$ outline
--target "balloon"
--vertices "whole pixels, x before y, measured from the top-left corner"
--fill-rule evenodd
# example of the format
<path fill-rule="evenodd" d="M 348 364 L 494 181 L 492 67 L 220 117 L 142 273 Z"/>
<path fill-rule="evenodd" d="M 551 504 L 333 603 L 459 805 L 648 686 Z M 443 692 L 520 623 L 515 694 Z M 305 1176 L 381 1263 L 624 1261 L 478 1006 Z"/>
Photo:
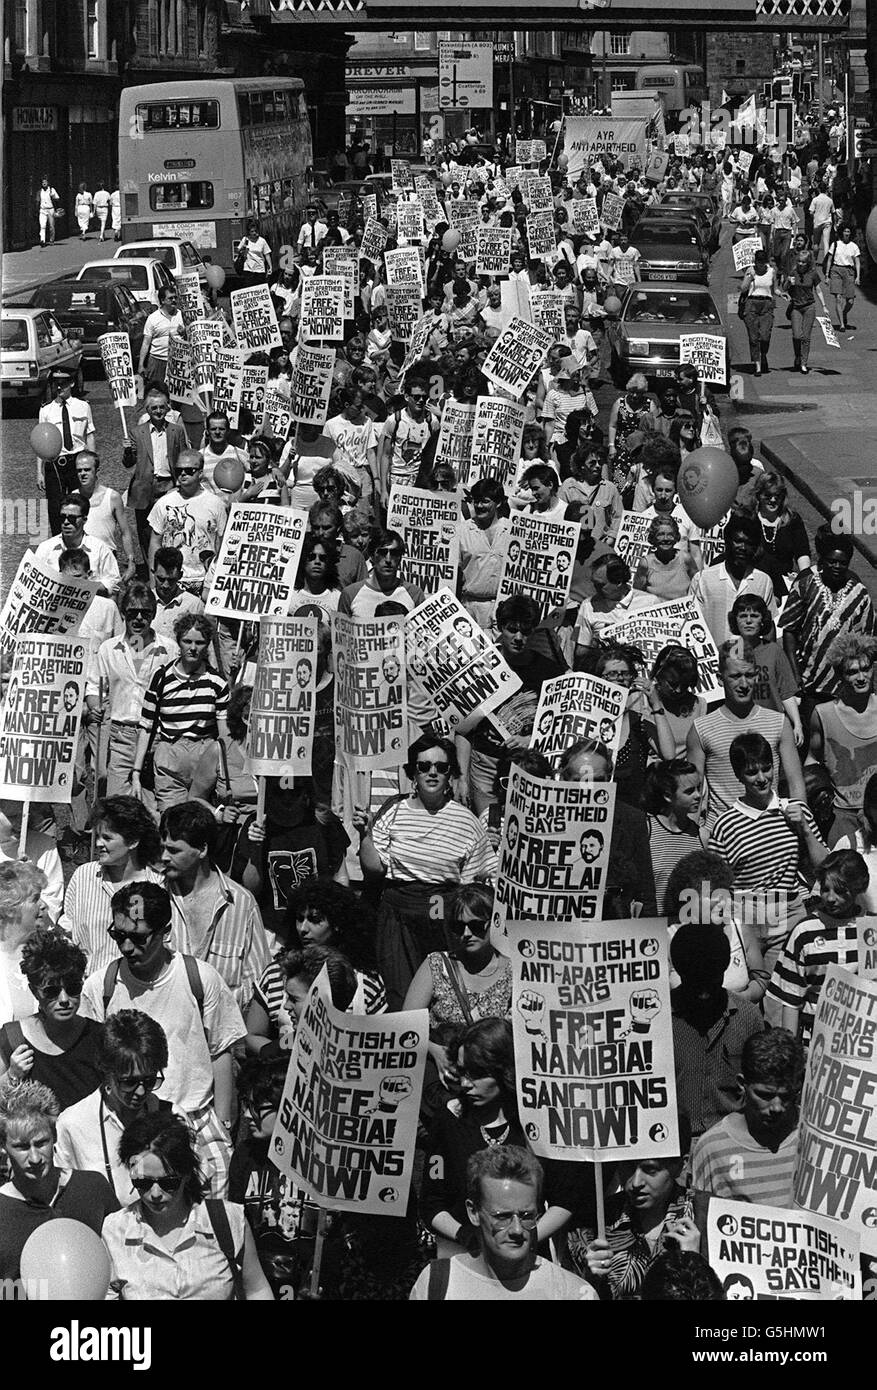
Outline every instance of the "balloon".
<path fill-rule="evenodd" d="M 562 171 L 566 170 L 568 168 L 569 160 L 567 153 L 561 153 L 558 158 L 557 165 L 558 169 Z"/>
<path fill-rule="evenodd" d="M 48 423 L 40 423 L 35 426 L 30 435 L 30 442 L 34 451 L 41 460 L 53 460 L 59 457 L 63 449 L 63 439 L 60 431 L 55 425 Z"/>
<path fill-rule="evenodd" d="M 455 230 L 450 230 L 445 232 L 442 238 L 442 248 L 447 252 L 452 252 L 458 247 L 461 241 L 461 235 L 459 231 Z"/>
<path fill-rule="evenodd" d="M 219 462 L 213 470 L 213 482 L 216 487 L 224 491 L 235 492 L 244 484 L 245 473 L 244 467 L 238 459 L 226 459 Z"/>
<path fill-rule="evenodd" d="M 66 1218 L 59 1218 L 40 1225 L 30 1236 L 23 1247 L 20 1260 L 21 1277 L 26 1289 L 30 1286 L 37 1289 L 36 1297 L 54 1301 L 72 1300 L 83 1301 L 102 1301 L 108 1290 L 111 1271 L 109 1256 L 99 1236 L 82 1222 Z"/>
<path fill-rule="evenodd" d="M 685 457 L 680 468 L 677 487 L 679 498 L 687 514 L 698 525 L 705 528 L 713 526 L 723 518 L 733 502 L 739 485 L 738 471 L 733 459 L 723 449 L 707 446 L 697 449 Z"/>
<path fill-rule="evenodd" d="M 617 296 L 609 295 L 604 302 L 604 309 L 607 314 L 613 317 L 620 313 L 622 306 L 621 300 Z"/>
<path fill-rule="evenodd" d="M 441 173 L 441 180 L 442 184 L 446 187 L 450 186 L 453 181 L 452 175 L 446 171 Z"/>
<path fill-rule="evenodd" d="M 226 276 L 224 269 L 220 266 L 213 264 L 207 265 L 205 274 L 208 285 L 212 288 L 218 291 L 222 288 L 225 282 Z"/>
<path fill-rule="evenodd" d="M 871 211 L 868 217 L 865 230 L 865 237 L 867 248 L 872 260 L 877 261 L 877 205 Z"/>

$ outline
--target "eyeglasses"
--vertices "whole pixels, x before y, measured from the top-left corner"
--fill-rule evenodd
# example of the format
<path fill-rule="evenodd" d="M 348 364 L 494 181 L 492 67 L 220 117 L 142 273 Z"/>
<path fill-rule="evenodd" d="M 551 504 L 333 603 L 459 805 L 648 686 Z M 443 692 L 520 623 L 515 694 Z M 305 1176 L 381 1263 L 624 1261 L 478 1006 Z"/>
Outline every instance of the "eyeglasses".
<path fill-rule="evenodd" d="M 165 1177 L 149 1178 L 134 1178 L 130 1180 L 132 1188 L 141 1196 L 152 1190 L 156 1185 L 164 1193 L 169 1195 L 175 1193 L 183 1183 L 184 1179 L 182 1175 L 170 1175 Z"/>
<path fill-rule="evenodd" d="M 154 930 L 148 930 L 145 934 L 138 932 L 134 932 L 128 931 L 114 927 L 109 927 L 107 931 L 108 936 L 119 945 L 128 940 L 137 945 L 146 945 L 156 933 Z"/>
<path fill-rule="evenodd" d="M 420 404 L 425 403 L 427 397 L 424 395 L 415 395 L 411 394 L 413 395 L 409 395 L 409 399 L 412 404 Z"/>
<path fill-rule="evenodd" d="M 117 1087 L 122 1091 L 133 1092 L 141 1087 L 146 1091 L 151 1091 L 165 1082 L 164 1072 L 160 1071 L 153 1075 L 127 1076 L 118 1076 L 114 1078 Z"/>
<path fill-rule="evenodd" d="M 82 994 L 83 984 L 83 978 L 78 975 L 63 976 L 55 983 L 38 986 L 39 994 L 46 1000 L 54 1000 L 60 996 L 62 989 L 69 996 L 78 998 Z"/>
<path fill-rule="evenodd" d="M 455 935 L 462 936 L 463 932 L 467 930 L 473 935 L 482 936 L 486 935 L 490 924 L 489 919 L 483 919 L 474 918 L 466 920 L 459 920 L 452 925 L 451 930 Z"/>
<path fill-rule="evenodd" d="M 535 1210 L 492 1212 L 481 1208 L 479 1213 L 484 1215 L 500 1230 L 508 1229 L 516 1218 L 518 1220 L 523 1230 L 527 1231 L 535 1229 L 539 1219 L 538 1214 Z"/>
<path fill-rule="evenodd" d="M 376 557 L 380 557 L 398 559 L 402 559 L 403 553 L 400 549 L 392 547 L 381 547 L 376 549 L 374 553 Z"/>
<path fill-rule="evenodd" d="M 416 770 L 420 773 L 426 774 L 434 770 L 441 774 L 447 774 L 449 770 L 449 763 L 446 761 L 437 761 L 433 762 L 424 760 L 417 760 L 416 765 Z"/>

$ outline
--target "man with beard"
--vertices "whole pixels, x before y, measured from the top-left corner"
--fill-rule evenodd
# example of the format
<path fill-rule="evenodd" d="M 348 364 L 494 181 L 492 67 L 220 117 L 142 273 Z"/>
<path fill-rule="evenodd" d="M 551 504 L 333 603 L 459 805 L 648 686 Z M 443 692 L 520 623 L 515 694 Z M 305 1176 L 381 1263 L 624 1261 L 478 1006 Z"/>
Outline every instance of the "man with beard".
<path fill-rule="evenodd" d="M 784 1029 L 776 1028 L 750 1036 L 743 1047 L 739 1083 L 744 1109 L 726 1116 L 699 1139 L 692 1154 L 692 1184 L 695 1189 L 724 1199 L 750 1202 L 784 1208 L 792 1208 L 800 1097 L 804 1074 L 804 1053 L 801 1043 Z"/>
<path fill-rule="evenodd" d="M 738 1108 L 742 1050 L 748 1039 L 764 1030 L 764 1021 L 758 1007 L 726 990 L 722 982 L 731 959 L 731 945 L 721 927 L 686 922 L 678 928 L 671 943 L 671 959 L 681 984 L 671 992 L 672 1019 L 678 1107 L 689 1116 L 695 1139 Z"/>

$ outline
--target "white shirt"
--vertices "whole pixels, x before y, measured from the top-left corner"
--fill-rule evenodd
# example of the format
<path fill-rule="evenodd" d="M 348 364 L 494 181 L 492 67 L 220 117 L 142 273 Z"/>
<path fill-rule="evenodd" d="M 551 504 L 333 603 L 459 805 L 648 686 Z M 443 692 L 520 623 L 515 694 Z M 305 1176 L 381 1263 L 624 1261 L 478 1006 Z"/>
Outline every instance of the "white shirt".
<path fill-rule="evenodd" d="M 79 547 L 88 554 L 90 562 L 90 577 L 103 585 L 110 594 L 114 593 L 120 582 L 120 574 L 116 558 L 109 546 L 98 538 L 85 534 Z M 53 570 L 59 572 L 59 557 L 67 548 L 60 535 L 42 542 L 36 549 L 35 559 Z"/>
<path fill-rule="evenodd" d="M 309 222 L 304 220 L 299 231 L 297 242 L 297 247 L 316 247 L 325 236 L 328 230 L 327 224 L 317 219 L 313 225 Z"/>
<path fill-rule="evenodd" d="M 157 499 L 147 518 L 151 529 L 159 538 L 159 545 L 179 548 L 183 557 L 183 581 L 201 580 L 205 573 L 205 566 L 200 557 L 205 550 L 218 555 L 227 517 L 225 505 L 214 493 L 203 488 L 192 497 L 184 498 L 176 488 Z"/>
<path fill-rule="evenodd" d="M 100 1173 L 106 1176 L 122 1206 L 127 1207 L 137 1200 L 137 1193 L 131 1184 L 128 1168 L 118 1158 L 118 1145 L 125 1127 L 117 1115 L 106 1103 L 102 1092 L 99 1088 L 63 1111 L 59 1117 L 55 1145 L 55 1161 L 61 1167 Z M 173 1112 L 186 1119 L 185 1114 L 173 1106 Z"/>
<path fill-rule="evenodd" d="M 66 402 L 72 445 L 68 448 L 64 447 L 63 451 L 68 457 L 88 447 L 88 436 L 94 434 L 94 424 L 90 405 L 71 395 Z M 62 416 L 64 402 L 55 400 L 39 408 L 39 423 L 49 423 L 55 425 L 63 435 Z"/>
<path fill-rule="evenodd" d="M 179 618 L 190 613 L 199 614 L 204 613 L 204 603 L 197 595 L 181 589 L 179 593 L 165 604 L 157 597 L 157 611 L 152 627 L 156 637 L 173 640 L 174 635 L 173 628 Z"/>
<path fill-rule="evenodd" d="M 167 362 L 169 350 L 169 341 L 172 336 L 179 336 L 184 326 L 183 317 L 179 311 L 170 316 L 160 308 L 149 314 L 144 325 L 144 338 L 152 334 L 149 349 L 149 357 Z"/>
<path fill-rule="evenodd" d="M 233 1278 L 229 1264 L 217 1241 L 206 1206 L 201 1201 L 192 1207 L 184 1227 L 166 1240 L 158 1239 L 143 1218 L 139 1201 L 107 1217 L 102 1228 L 101 1237 L 108 1250 L 112 1264 L 111 1281 L 130 1286 L 129 1300 L 143 1301 L 231 1301 L 233 1297 Z M 224 1202 L 236 1256 L 242 1253 L 247 1221 L 242 1206 Z"/>
<path fill-rule="evenodd" d="M 178 643 L 171 637 L 158 637 L 137 656 L 139 660 L 135 662 L 135 655 L 129 642 L 123 634 L 103 642 L 98 650 L 95 664 L 90 671 L 86 686 L 86 695 L 98 697 L 100 678 L 107 682 L 110 710 L 112 722 L 135 724 L 139 722 L 145 693 L 155 673 L 175 660 L 179 654 Z"/>
<path fill-rule="evenodd" d="M 57 190 L 50 186 L 46 188 L 41 187 L 38 191 L 40 212 L 50 212 L 54 210 L 54 203 L 59 197 Z"/>

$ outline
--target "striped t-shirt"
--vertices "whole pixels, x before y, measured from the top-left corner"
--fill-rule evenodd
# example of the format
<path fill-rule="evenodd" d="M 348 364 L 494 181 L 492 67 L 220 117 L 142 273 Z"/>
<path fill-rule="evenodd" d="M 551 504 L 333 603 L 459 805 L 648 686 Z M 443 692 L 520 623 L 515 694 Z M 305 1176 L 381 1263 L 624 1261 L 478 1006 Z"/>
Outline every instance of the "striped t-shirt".
<path fill-rule="evenodd" d="M 157 739 L 174 742 L 184 738 L 195 739 L 213 739 L 217 733 L 217 717 L 226 714 L 229 698 L 229 689 L 226 681 L 216 673 L 209 670 L 190 676 L 183 674 L 175 663 L 155 674 L 144 696 L 140 725 L 141 732 L 151 733 L 158 709 Z"/>
<path fill-rule="evenodd" d="M 663 915 L 666 890 L 671 873 L 679 861 L 689 855 L 702 849 L 702 843 L 696 829 L 691 831 L 670 829 L 655 816 L 648 814 L 649 843 L 654 874 L 658 915 Z"/>
<path fill-rule="evenodd" d="M 800 1011 L 800 1036 L 805 1045 L 809 1042 L 819 998 L 828 967 L 833 964 L 841 966 L 854 974 L 858 974 L 858 917 L 840 920 L 829 918 L 818 910 L 812 917 L 807 918 L 796 926 L 777 961 L 766 993 L 781 1004 Z"/>
<path fill-rule="evenodd" d="M 453 882 L 469 883 L 478 879 L 495 878 L 497 869 L 496 854 L 491 848 L 484 828 L 470 811 L 455 801 L 447 801 L 434 815 L 426 810 L 415 795 L 390 801 L 381 810 L 374 824 L 372 834 L 374 844 L 391 880 L 433 884 Z"/>
<path fill-rule="evenodd" d="M 713 826 L 707 849 L 717 852 L 735 871 L 735 888 L 742 891 L 761 889 L 793 890 L 798 885 L 798 870 L 801 842 L 783 813 L 786 806 L 793 805 L 801 809 L 804 822 L 814 835 L 823 843 L 812 814 L 806 804 L 774 796 L 766 809 L 758 810 L 739 800 L 717 819 Z"/>
<path fill-rule="evenodd" d="M 692 1151 L 692 1188 L 719 1198 L 785 1208 L 793 1207 L 793 1186 L 798 1132 L 796 1128 L 783 1140 L 775 1153 L 760 1144 L 753 1138 L 742 1112 L 727 1115 L 698 1139 Z"/>
<path fill-rule="evenodd" d="M 285 1001 L 285 977 L 283 966 L 275 959 L 268 965 L 254 988 L 254 1000 L 259 1003 L 268 1015 L 273 1026 L 281 1028 L 281 1007 Z M 347 1012 L 362 1015 L 382 1014 L 388 1011 L 388 1003 L 383 982 L 379 975 L 356 970 L 357 990 Z"/>
<path fill-rule="evenodd" d="M 731 766 L 729 754 L 730 745 L 740 733 L 760 732 L 770 745 L 775 767 L 779 764 L 779 747 L 785 720 L 784 713 L 755 705 L 745 717 L 735 716 L 724 704 L 694 722 L 693 728 L 705 754 L 705 772 L 709 796 L 707 815 L 707 824 L 710 830 L 720 815 L 731 808 L 741 795 L 743 788 Z"/>

